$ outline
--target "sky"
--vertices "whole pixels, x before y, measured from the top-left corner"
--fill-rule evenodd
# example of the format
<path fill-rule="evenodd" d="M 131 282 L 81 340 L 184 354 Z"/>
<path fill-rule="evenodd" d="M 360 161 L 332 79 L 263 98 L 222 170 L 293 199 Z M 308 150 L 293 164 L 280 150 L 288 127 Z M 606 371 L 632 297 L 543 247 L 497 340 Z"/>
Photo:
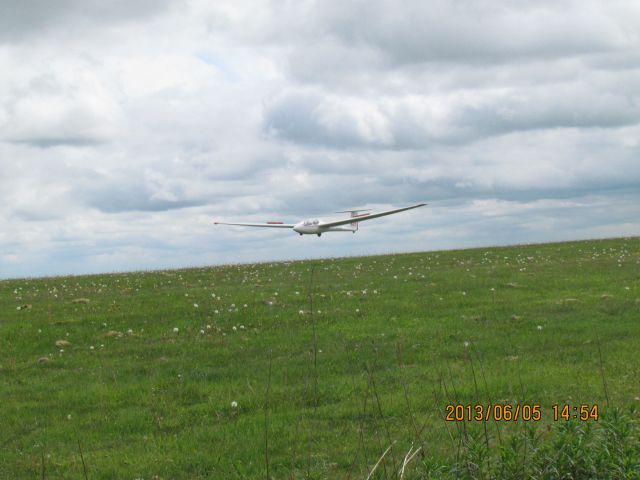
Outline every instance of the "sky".
<path fill-rule="evenodd" d="M 613 0 L 510 0 L 350 1 L 66 0 L 0 0 L 0 278 L 26 277 L 154 269 L 289 259 L 301 259 L 640 235 L 640 2 Z M 337 218 L 336 211 L 352 208 L 394 208 L 426 201 L 429 206 L 362 224 L 357 235 L 341 233 L 301 237 L 287 230 L 213 226 L 213 220 L 296 222 L 308 217 Z"/>

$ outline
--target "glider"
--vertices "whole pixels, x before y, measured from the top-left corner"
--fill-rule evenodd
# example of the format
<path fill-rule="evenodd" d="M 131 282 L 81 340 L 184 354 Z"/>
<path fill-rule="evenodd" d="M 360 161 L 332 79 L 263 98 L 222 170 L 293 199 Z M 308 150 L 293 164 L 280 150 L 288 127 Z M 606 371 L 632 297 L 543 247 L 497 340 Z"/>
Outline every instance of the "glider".
<path fill-rule="evenodd" d="M 372 214 L 362 212 L 369 212 L 371 209 L 361 209 L 336 212 L 334 213 L 349 213 L 351 218 L 334 221 L 323 221 L 319 219 L 309 219 L 301 221 L 295 224 L 286 224 L 282 222 L 273 221 L 262 223 L 214 222 L 217 225 L 230 225 L 254 227 L 279 228 L 284 228 L 291 229 L 301 235 L 308 234 L 315 234 L 319 237 L 326 232 L 350 232 L 355 233 L 358 229 L 358 225 L 360 222 L 394 214 L 426 205 L 426 202 L 414 205 Z"/>

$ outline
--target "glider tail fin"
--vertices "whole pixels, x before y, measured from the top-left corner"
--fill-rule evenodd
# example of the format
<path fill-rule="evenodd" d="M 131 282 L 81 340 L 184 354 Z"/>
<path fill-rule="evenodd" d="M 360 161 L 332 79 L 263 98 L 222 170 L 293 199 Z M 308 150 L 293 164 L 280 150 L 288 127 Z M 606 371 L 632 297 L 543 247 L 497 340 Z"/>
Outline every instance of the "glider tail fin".
<path fill-rule="evenodd" d="M 338 212 L 335 213 L 348 213 L 350 214 L 350 218 L 355 219 L 369 215 L 368 213 L 360 213 L 363 212 L 367 212 L 371 210 L 369 209 L 360 209 L 356 210 L 350 210 Z M 358 230 L 358 221 L 356 220 L 349 224 L 354 232 Z"/>

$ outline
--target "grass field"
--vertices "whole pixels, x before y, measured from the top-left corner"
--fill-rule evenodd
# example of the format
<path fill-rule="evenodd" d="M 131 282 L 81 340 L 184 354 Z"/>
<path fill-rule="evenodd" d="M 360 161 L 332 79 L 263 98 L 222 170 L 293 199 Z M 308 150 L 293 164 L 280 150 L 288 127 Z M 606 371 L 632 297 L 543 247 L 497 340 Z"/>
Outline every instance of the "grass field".
<path fill-rule="evenodd" d="M 455 476 L 482 478 L 491 467 L 486 465 L 511 448 L 517 469 L 533 469 L 536 448 L 553 456 L 559 441 L 574 442 L 609 434 L 598 426 L 624 415 L 618 429 L 629 425 L 623 455 L 639 458 L 636 404 L 640 405 L 640 238 L 630 238 L 512 247 L 102 275 L 0 281 L 0 478 L 146 478 L 268 478 L 326 478 L 365 478 L 390 445 L 373 478 L 399 478 L 406 454 L 421 449 L 407 464 L 403 479 Z M 444 422 L 446 404 L 539 405 L 541 421 Z M 553 421 L 553 405 L 598 406 L 600 420 Z M 626 460 L 619 477 L 638 478 L 640 465 Z M 516 444 L 528 437 L 531 444 Z"/>

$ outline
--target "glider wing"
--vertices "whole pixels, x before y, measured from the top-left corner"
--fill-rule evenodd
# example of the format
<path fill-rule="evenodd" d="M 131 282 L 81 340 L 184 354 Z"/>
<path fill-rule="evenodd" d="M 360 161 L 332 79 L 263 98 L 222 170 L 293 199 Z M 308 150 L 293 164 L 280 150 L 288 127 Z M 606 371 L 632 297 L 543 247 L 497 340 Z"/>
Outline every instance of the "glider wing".
<path fill-rule="evenodd" d="M 282 222 L 276 222 L 254 223 L 237 223 L 219 222 L 215 221 L 214 224 L 230 225 L 243 226 L 256 227 L 279 228 L 292 228 L 296 225 L 292 224 L 285 224 Z"/>

